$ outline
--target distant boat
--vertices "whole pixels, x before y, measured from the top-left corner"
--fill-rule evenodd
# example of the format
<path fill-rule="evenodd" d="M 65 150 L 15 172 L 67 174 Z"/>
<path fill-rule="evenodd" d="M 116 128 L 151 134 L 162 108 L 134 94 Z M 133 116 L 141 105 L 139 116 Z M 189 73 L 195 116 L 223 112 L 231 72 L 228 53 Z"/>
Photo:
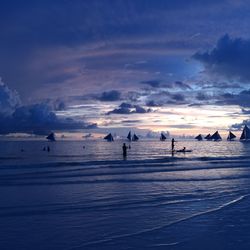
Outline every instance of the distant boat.
<path fill-rule="evenodd" d="M 242 132 L 240 139 L 240 141 L 246 141 L 250 140 L 250 130 L 246 124 Z"/>
<path fill-rule="evenodd" d="M 218 131 L 217 131 L 211 136 L 211 140 L 217 141 L 221 141 L 222 139 Z"/>
<path fill-rule="evenodd" d="M 210 133 L 204 137 L 204 139 L 209 140 L 211 140 L 211 134 Z"/>
<path fill-rule="evenodd" d="M 108 135 L 103 138 L 108 141 L 110 141 L 108 142 L 114 141 L 113 137 L 111 133 L 108 134 Z"/>
<path fill-rule="evenodd" d="M 203 139 L 201 134 L 200 134 L 194 138 L 197 140 L 200 141 L 204 140 Z"/>
<path fill-rule="evenodd" d="M 55 136 L 55 134 L 53 132 L 49 134 L 46 138 L 47 140 L 52 141 L 56 141 Z"/>
<path fill-rule="evenodd" d="M 229 141 L 233 140 L 233 139 L 237 137 L 230 131 L 229 132 L 227 139 Z"/>
<path fill-rule="evenodd" d="M 132 141 L 132 138 L 131 131 L 129 131 L 127 138 L 129 141 Z"/>
<path fill-rule="evenodd" d="M 160 141 L 164 141 L 168 138 L 163 134 L 165 133 L 161 133 L 160 140 Z"/>
<path fill-rule="evenodd" d="M 132 141 L 138 141 L 139 139 L 139 138 L 135 133 L 132 138 Z"/>

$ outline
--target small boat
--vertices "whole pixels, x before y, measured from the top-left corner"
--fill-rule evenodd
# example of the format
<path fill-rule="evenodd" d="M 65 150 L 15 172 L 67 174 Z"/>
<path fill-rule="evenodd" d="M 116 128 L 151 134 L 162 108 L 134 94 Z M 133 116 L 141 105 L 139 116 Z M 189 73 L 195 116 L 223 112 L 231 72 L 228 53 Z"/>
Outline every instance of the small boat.
<path fill-rule="evenodd" d="M 200 134 L 194 138 L 197 140 L 200 141 L 204 140 L 203 139 L 203 138 L 201 134 Z"/>
<path fill-rule="evenodd" d="M 108 134 L 108 135 L 103 138 L 108 141 L 110 141 L 108 142 L 114 141 L 113 137 L 111 133 Z"/>
<path fill-rule="evenodd" d="M 132 141 L 132 138 L 131 131 L 129 131 L 127 138 L 129 141 Z"/>
<path fill-rule="evenodd" d="M 229 141 L 231 141 L 237 137 L 230 131 L 229 132 L 227 139 Z"/>
<path fill-rule="evenodd" d="M 245 125 L 240 138 L 240 141 L 249 141 L 250 139 L 250 130 L 247 125 Z"/>
<path fill-rule="evenodd" d="M 139 139 L 139 138 L 135 133 L 132 138 L 132 141 L 138 141 Z"/>
<path fill-rule="evenodd" d="M 49 134 L 46 138 L 47 140 L 52 141 L 56 141 L 55 136 L 55 134 L 53 132 Z"/>
<path fill-rule="evenodd" d="M 204 137 L 204 139 L 209 140 L 211 140 L 211 134 L 210 133 Z"/>
<path fill-rule="evenodd" d="M 164 141 L 168 138 L 163 134 L 165 133 L 161 133 L 160 140 L 160 141 Z"/>
<path fill-rule="evenodd" d="M 221 141 L 222 139 L 218 131 L 216 131 L 211 137 L 210 139 L 216 141 Z"/>

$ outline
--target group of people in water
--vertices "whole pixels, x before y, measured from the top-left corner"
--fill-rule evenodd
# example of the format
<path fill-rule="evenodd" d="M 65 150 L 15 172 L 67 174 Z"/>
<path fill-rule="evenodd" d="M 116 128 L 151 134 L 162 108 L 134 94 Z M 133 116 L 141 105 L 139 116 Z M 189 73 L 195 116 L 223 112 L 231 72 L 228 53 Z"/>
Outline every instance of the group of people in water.
<path fill-rule="evenodd" d="M 127 147 L 126 143 L 123 143 L 122 149 L 123 153 L 123 157 L 126 157 L 127 155 L 127 149 L 131 149 L 131 145 L 129 144 Z M 172 138 L 171 143 L 171 147 L 172 155 L 175 151 L 175 142 L 176 142 L 174 138 Z M 49 146 L 45 147 L 44 145 L 43 150 L 44 151 L 50 152 L 50 148 Z M 185 152 L 186 151 L 186 147 L 183 147 L 183 149 L 181 151 Z M 22 152 L 25 152 L 23 151 L 25 150 L 21 149 Z M 83 146 L 83 149 L 85 149 L 85 146 Z"/>
<path fill-rule="evenodd" d="M 127 150 L 128 148 L 131 149 L 130 143 L 128 147 L 126 144 L 127 143 L 123 143 L 122 149 L 123 153 L 123 157 L 126 158 L 127 154 Z M 175 149 L 175 144 L 177 141 L 173 138 L 172 137 L 171 144 L 171 149 L 172 155 L 176 152 Z M 182 150 L 178 150 L 178 152 L 182 152 L 185 153 L 186 151 L 186 147 L 182 147 L 184 148 Z"/>

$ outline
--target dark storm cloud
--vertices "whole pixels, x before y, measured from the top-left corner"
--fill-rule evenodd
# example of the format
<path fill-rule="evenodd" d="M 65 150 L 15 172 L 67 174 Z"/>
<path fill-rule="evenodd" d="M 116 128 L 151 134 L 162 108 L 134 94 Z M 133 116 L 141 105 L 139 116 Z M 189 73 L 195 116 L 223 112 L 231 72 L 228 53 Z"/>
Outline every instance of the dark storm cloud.
<path fill-rule="evenodd" d="M 223 76 L 229 79 L 238 79 L 242 81 L 250 82 L 250 73 L 249 69 L 250 65 L 250 40 L 239 38 L 232 38 L 226 34 L 218 40 L 217 44 L 216 44 L 215 48 L 210 51 L 203 52 L 199 52 L 193 55 L 193 58 L 203 63 L 208 73 L 219 75 Z"/>
<path fill-rule="evenodd" d="M 242 112 L 243 114 L 247 114 L 248 110 L 243 109 L 245 108 L 249 108 L 250 106 L 250 90 L 244 90 L 238 93 L 224 92 L 221 91 L 217 92 L 218 91 L 207 93 L 209 94 L 202 92 L 197 92 L 194 98 L 194 100 L 198 101 L 190 104 L 189 105 L 189 106 L 193 106 L 212 105 L 222 106 L 235 105 L 241 107 L 243 107 Z"/>
<path fill-rule="evenodd" d="M 115 90 L 111 90 L 109 91 L 105 91 L 99 94 L 91 94 L 71 96 L 65 99 L 67 100 L 63 101 L 60 101 L 60 99 L 56 99 L 58 100 L 54 101 L 53 106 L 56 109 L 54 110 L 58 110 L 60 104 L 63 108 L 63 105 L 66 106 L 65 102 L 73 102 L 77 101 L 77 102 L 81 101 L 89 103 L 98 100 L 96 101 L 107 102 L 113 102 L 118 101 L 122 99 L 122 93 L 119 91 Z"/>
<path fill-rule="evenodd" d="M 49 106 L 52 110 L 57 111 L 62 111 L 66 110 L 67 107 L 66 102 L 66 101 L 62 99 L 46 99 L 48 100 L 44 100 L 43 103 Z"/>
<path fill-rule="evenodd" d="M 218 101 L 216 101 L 217 104 L 222 105 L 238 105 L 242 107 L 250 107 L 250 90 L 244 90 L 237 94 L 227 93 L 225 93 L 220 96 L 218 96 L 216 97 Z"/>
<path fill-rule="evenodd" d="M 211 29 L 212 24 L 224 20 L 219 10 L 224 5 L 233 11 L 232 4 L 227 1 L 204 1 L 192 0 L 188 1 L 182 0 L 171 1 L 159 0 L 155 1 L 147 0 L 126 1 L 118 0 L 91 0 L 83 1 L 79 0 L 71 1 L 66 0 L 22 1 L 15 0 L 11 1 L 3 0 L 1 4 L 0 15 L 0 39 L 1 43 L 0 74 L 17 89 L 21 95 L 29 98 L 30 91 L 35 91 L 38 87 L 46 89 L 55 84 L 61 85 L 65 83 L 73 87 L 77 83 L 87 89 L 92 87 L 92 82 L 88 79 L 77 79 L 88 74 L 95 78 L 103 78 L 94 71 L 83 73 L 85 67 L 89 70 L 104 68 L 111 71 L 110 78 L 114 80 L 114 74 L 120 76 L 118 83 L 122 86 L 124 79 L 116 69 L 126 70 L 125 65 L 134 65 L 133 70 L 142 71 L 146 74 L 150 72 L 152 80 L 155 73 L 170 75 L 185 75 L 190 73 L 190 69 L 184 59 L 190 51 L 194 51 L 198 48 L 206 46 L 216 35 L 214 29 L 218 33 L 218 27 Z M 138 83 L 144 79 L 137 72 L 135 81 Z M 57 95 L 59 91 L 47 91 L 52 94 Z M 220 26 L 224 31 L 225 21 Z M 137 63 L 140 61 L 149 61 L 149 63 Z M 243 14 L 248 17 L 247 9 Z M 208 15 L 204 15 L 204 10 L 208 11 Z M 67 95 L 69 91 L 65 90 L 63 94 Z M 42 96 L 42 90 L 38 94 Z M 198 35 L 203 33 L 208 35 Z M 70 54 L 75 53 L 75 57 Z"/>
<path fill-rule="evenodd" d="M 186 83 L 180 81 L 176 81 L 173 85 L 173 87 L 178 88 L 185 90 L 191 90 L 192 88 Z"/>
<path fill-rule="evenodd" d="M 158 103 L 158 102 L 154 100 L 150 100 L 146 102 L 146 105 L 149 107 L 160 107 L 164 105 L 163 103 Z"/>
<path fill-rule="evenodd" d="M 97 126 L 93 124 L 87 124 L 83 122 L 78 122 L 73 119 L 69 118 L 59 118 L 50 108 L 47 104 L 36 104 L 28 106 L 22 106 L 18 108 L 11 114 L 7 116 L 0 116 L 0 134 L 16 133 L 20 132 L 24 133 L 41 134 L 46 134 L 52 131 L 65 131 L 77 129 L 81 129 L 85 128 L 87 129 L 92 128 L 96 128 Z"/>
<path fill-rule="evenodd" d="M 142 81 L 141 84 L 145 84 L 151 86 L 151 87 L 156 88 L 160 86 L 161 81 L 159 80 L 150 80 L 146 81 Z"/>
<path fill-rule="evenodd" d="M 175 89 L 190 90 L 192 89 L 189 85 L 181 81 L 177 81 L 173 82 L 163 83 L 163 81 L 161 80 L 148 80 L 146 81 L 141 81 L 141 84 L 143 84 L 151 86 L 153 88 L 160 88 L 160 87 L 164 88 Z"/>
<path fill-rule="evenodd" d="M 241 112 L 242 110 L 242 114 L 250 115 L 250 110 L 242 109 Z"/>
<path fill-rule="evenodd" d="M 78 0 L 72 1 L 49 0 L 37 1 L 28 0 L 21 2 L 17 0 L 11 1 L 1 1 L 1 18 L 6 20 L 0 27 L 4 27 L 1 37 L 7 34 L 12 38 L 22 35 L 19 42 L 23 45 L 24 43 L 33 44 L 66 44 L 71 45 L 85 41 L 90 41 L 104 39 L 111 36 L 121 36 L 122 34 L 131 35 L 147 33 L 158 32 L 164 30 L 164 21 L 162 18 L 165 11 L 181 11 L 186 9 L 198 11 L 205 6 L 213 6 L 217 1 L 202 0 L 202 4 L 199 0 L 192 0 L 188 1 L 182 0 L 169 1 L 161 0 L 154 1 L 148 0 L 126 1 L 116 0 L 109 0 L 103 1 L 99 0 L 85 1 Z M 12 28 L 11 30 L 6 28 L 7 20 Z M 156 25 L 155 19 L 160 24 Z M 11 39 L 11 43 L 15 43 L 15 41 Z M 138 16 L 142 18 L 138 21 Z M 219 1 L 222 3 L 228 1 Z M 149 15 L 152 14 L 154 18 Z"/>
<path fill-rule="evenodd" d="M 237 130 L 235 131 L 239 130 L 242 130 L 245 125 L 249 126 L 250 128 L 250 119 L 246 119 L 248 120 L 244 120 L 240 123 L 236 123 L 231 126 L 232 131 L 233 130 Z"/>
<path fill-rule="evenodd" d="M 8 88 L 8 86 L 1 82 L 1 78 L 0 81 L 0 114 L 5 115 L 7 115 L 15 110 L 21 103 L 19 96 L 17 92 L 12 90 Z"/>
<path fill-rule="evenodd" d="M 107 115 L 114 114 L 136 114 L 134 113 L 140 114 L 144 114 L 152 111 L 150 109 L 146 109 L 140 106 L 141 105 L 136 105 L 128 103 L 122 103 L 119 107 L 113 110 L 108 112 Z"/>
<path fill-rule="evenodd" d="M 5 85 L 1 82 L 0 89 L 0 134 L 16 133 L 20 132 L 25 133 L 41 134 L 45 134 L 53 130 L 59 131 L 79 129 L 86 128 L 95 128 L 98 126 L 95 124 L 88 124 L 84 122 L 76 121 L 70 118 L 59 118 L 52 109 L 50 104 L 45 103 L 36 104 L 30 105 L 22 105 L 17 92 L 10 89 Z M 57 108 L 60 109 L 64 108 L 63 104 L 60 101 L 57 105 Z"/>
<path fill-rule="evenodd" d="M 147 96 L 146 105 L 150 107 L 158 107 L 172 105 L 179 105 L 188 104 L 188 100 L 186 100 L 186 96 L 181 92 L 174 92 L 163 91 L 159 91 L 159 92 L 151 94 L 150 94 Z"/>
<path fill-rule="evenodd" d="M 103 92 L 99 98 L 97 98 L 101 101 L 110 101 L 108 102 L 116 101 L 120 100 L 121 96 L 121 93 L 119 91 L 115 90 L 110 90 L 112 91 Z"/>
<path fill-rule="evenodd" d="M 206 101 L 211 99 L 211 97 L 204 93 L 200 92 L 198 92 L 196 96 L 196 99 L 199 101 Z"/>
<path fill-rule="evenodd" d="M 249 5 L 238 7 L 235 1 L 195 0 L 188 1 L 184 0 L 168 1 L 164 0 L 138 0 L 134 1 L 114 0 L 73 0 L 36 1 L 32 0 L 21 1 L 17 0 L 9 1 L 2 0 L 0 11 L 0 55 L 0 73 L 19 93 L 25 103 L 36 103 L 36 100 L 63 98 L 53 103 L 48 103 L 51 108 L 51 112 L 64 110 L 71 105 L 76 105 L 75 109 L 85 109 L 80 105 L 84 103 L 95 104 L 89 107 L 89 117 L 99 118 L 99 110 L 107 104 L 102 102 L 123 102 L 133 103 L 132 107 L 118 107 L 109 113 L 124 114 L 147 113 L 148 109 L 143 106 L 154 107 L 173 105 L 180 105 L 198 102 L 204 103 L 201 97 L 195 98 L 196 90 L 190 76 L 195 78 L 200 70 L 200 66 L 198 62 L 187 60 L 197 50 L 211 47 L 215 40 L 226 31 L 236 36 L 240 36 L 248 31 L 248 25 L 239 25 L 243 18 L 245 23 L 249 23 Z M 218 96 L 218 105 L 225 105 L 230 102 L 226 97 Z M 172 92 L 167 94 L 155 93 L 165 90 Z M 12 114 L 16 109 L 15 105 L 11 107 Z M 72 116 L 76 115 L 77 111 L 72 109 Z M 33 112 L 34 108 L 26 107 Z M 152 91 L 146 93 L 145 89 Z"/>
<path fill-rule="evenodd" d="M 183 94 L 179 93 L 175 94 L 173 94 L 172 97 L 173 100 L 179 102 L 184 102 L 185 100 L 185 96 Z"/>

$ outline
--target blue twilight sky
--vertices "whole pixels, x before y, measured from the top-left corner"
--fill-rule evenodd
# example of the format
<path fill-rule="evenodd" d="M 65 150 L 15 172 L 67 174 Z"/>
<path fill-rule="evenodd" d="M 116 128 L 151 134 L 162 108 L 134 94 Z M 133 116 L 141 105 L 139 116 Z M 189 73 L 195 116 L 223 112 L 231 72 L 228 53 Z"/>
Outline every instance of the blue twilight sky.
<path fill-rule="evenodd" d="M 168 131 L 178 134 L 194 134 L 200 131 L 205 133 L 215 129 L 226 130 L 230 128 L 237 130 L 245 123 L 249 123 L 250 103 L 250 1 L 237 0 L 188 0 L 132 0 L 40 0 L 8 1 L 2 0 L 0 11 L 0 91 L 0 134 L 17 133 L 26 133 L 43 134 L 49 131 L 79 131 L 85 130 L 106 131 L 119 128 L 122 132 L 129 128 L 149 129 L 155 131 Z"/>

